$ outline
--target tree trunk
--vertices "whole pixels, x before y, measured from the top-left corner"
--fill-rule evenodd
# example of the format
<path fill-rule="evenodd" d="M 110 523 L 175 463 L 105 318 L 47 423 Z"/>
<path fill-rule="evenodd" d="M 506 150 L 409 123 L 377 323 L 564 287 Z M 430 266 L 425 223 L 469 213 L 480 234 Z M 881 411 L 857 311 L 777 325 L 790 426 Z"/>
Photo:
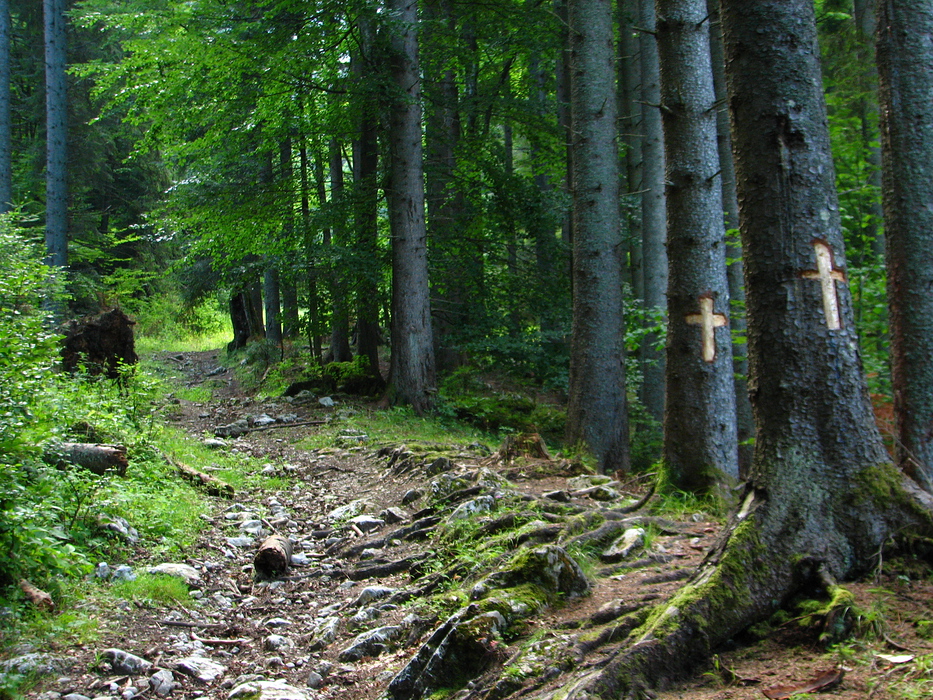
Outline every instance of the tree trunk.
<path fill-rule="evenodd" d="M 566 30 L 567 24 L 567 0 L 554 0 L 554 9 L 562 27 L 561 46 L 555 65 L 556 96 L 558 108 L 558 124 L 559 130 L 564 140 L 566 156 L 566 167 L 563 188 L 569 198 L 572 188 L 571 182 L 572 178 L 573 158 L 570 105 L 569 37 Z M 561 229 L 561 239 L 566 247 L 570 250 L 572 239 L 572 218 L 569 210 L 564 217 Z"/>
<path fill-rule="evenodd" d="M 323 363 L 321 305 L 318 285 L 319 275 L 319 258 L 314 233 L 311 226 L 310 203 L 309 163 L 306 142 L 303 137 L 300 142 L 299 155 L 300 206 L 302 233 L 304 240 L 306 275 L 308 294 L 308 321 L 306 329 L 311 357 L 315 364 L 319 365 Z M 324 232 L 324 246 L 330 244 L 326 226 Z M 326 200 L 319 197 L 318 206 L 322 207 Z"/>
<path fill-rule="evenodd" d="M 645 287 L 643 248 L 643 237 L 640 208 L 642 180 L 641 89 L 639 45 L 635 20 L 638 15 L 638 0 L 618 0 L 619 14 L 618 74 L 619 94 L 619 121 L 621 132 L 621 142 L 624 146 L 625 176 L 625 216 L 627 224 L 629 278 L 633 297 L 640 302 L 644 299 Z"/>
<path fill-rule="evenodd" d="M 261 282 L 254 278 L 248 285 L 246 291 L 246 309 L 250 331 L 250 337 L 256 339 L 265 337 L 266 333 L 263 317 L 263 292 Z"/>
<path fill-rule="evenodd" d="M 719 166 L 714 92 L 712 78 L 706 0 L 657 0 L 657 36 L 660 60 L 662 108 L 667 179 L 667 245 L 669 268 L 667 307 L 669 320 L 666 361 L 666 402 L 662 458 L 672 485 L 685 491 L 704 492 L 738 477 L 735 399 L 729 318 L 730 312 Z"/>
<path fill-rule="evenodd" d="M 281 188 L 284 199 L 283 204 L 283 237 L 289 246 L 294 236 L 295 225 L 293 181 L 294 176 L 292 142 L 291 138 L 285 138 L 280 145 L 280 176 Z M 280 284 L 282 315 L 282 337 L 287 338 L 296 338 L 299 332 L 299 317 L 298 298 L 293 265 L 280 269 Z"/>
<path fill-rule="evenodd" d="M 657 43 L 654 34 L 656 21 L 653 0 L 640 0 L 639 28 L 643 29 L 639 39 L 642 83 L 642 132 L 644 136 L 642 148 L 642 217 L 644 288 L 644 306 L 649 313 L 665 311 L 668 280 L 668 266 L 665 245 L 666 234 L 665 175 L 663 133 L 660 109 L 660 73 Z M 664 355 L 656 349 L 659 339 L 657 333 L 649 333 L 644 338 L 640 354 L 642 363 L 643 383 L 641 390 L 641 400 L 650 415 L 660 422 L 663 418 L 665 401 L 664 392 L 665 382 Z"/>
<path fill-rule="evenodd" d="M 741 507 L 724 529 L 720 540 L 682 590 L 657 609 L 607 665 L 575 684 L 568 697 L 642 697 L 641 690 L 687 671 L 747 625 L 767 617 L 804 585 L 835 587 L 834 581 L 864 572 L 874 564 L 880 547 L 903 527 L 928 532 L 933 528 L 933 499 L 891 466 L 877 431 L 860 366 L 848 290 L 837 278 L 844 274 L 845 263 L 819 66 L 814 11 L 812 0 L 723 0 L 722 6 L 742 234 L 746 260 L 751 377 L 758 432 L 755 455 Z"/>
<path fill-rule="evenodd" d="M 422 158 L 422 137 L 417 28 L 417 0 L 389 0 L 388 7 L 394 14 L 398 24 L 390 29 L 390 43 L 394 98 L 390 113 L 389 214 L 392 242 L 392 293 L 391 368 L 387 398 L 408 403 L 420 415 L 432 409 L 435 401 L 435 367 L 431 321 L 424 210 L 424 182 Z"/>
<path fill-rule="evenodd" d="M 0 0 L 0 214 L 12 210 L 12 159 L 11 64 L 11 27 L 10 0 Z"/>
<path fill-rule="evenodd" d="M 68 266 L 68 253 L 67 249 L 68 231 L 67 146 L 66 34 L 65 0 L 43 0 L 44 4 L 46 106 L 46 235 L 47 261 L 50 266 L 64 268 Z"/>
<path fill-rule="evenodd" d="M 752 458 L 752 444 L 755 433 L 754 420 L 748 392 L 748 369 L 746 335 L 744 273 L 740 240 L 727 238 L 726 245 L 728 265 L 727 270 L 730 298 L 730 324 L 734 334 L 742 339 L 732 345 L 738 447 L 739 473 L 744 477 Z M 725 79 L 725 67 L 719 6 L 719 0 L 707 0 L 710 28 L 710 49 L 717 118 L 717 142 L 721 174 L 722 199 L 726 231 L 739 228 L 739 213 L 727 102 Z"/>
<path fill-rule="evenodd" d="M 328 277 L 332 302 L 331 309 L 331 329 L 329 358 L 335 362 L 347 362 L 352 360 L 349 333 L 349 297 L 346 283 L 342 274 L 338 274 L 331 270 Z M 344 192 L 343 159 L 340 144 L 333 138 L 329 144 L 329 171 L 331 187 L 331 204 L 341 205 Z M 330 229 L 330 240 L 326 242 L 334 246 L 344 245 L 346 230 L 335 218 Z M 323 177 L 319 186 L 319 200 L 323 202 Z"/>
<path fill-rule="evenodd" d="M 280 298 L 279 271 L 275 266 L 266 267 L 263 277 L 263 293 L 265 306 L 266 338 L 271 344 L 282 345 L 282 331 L 280 319 Z M 272 258 L 268 262 L 277 265 L 277 258 Z"/>
<path fill-rule="evenodd" d="M 933 261 L 929 260 L 933 242 L 933 175 L 933 48 L 933 4 L 914 0 L 880 0 L 878 4 L 878 39 L 877 50 L 880 84 L 883 169 L 883 203 L 885 219 L 895 425 L 895 455 L 897 463 L 927 491 L 933 492 L 933 300 L 929 294 L 933 286 Z"/>
<path fill-rule="evenodd" d="M 573 311 L 567 427 L 567 443 L 581 445 L 596 457 L 599 471 L 611 472 L 629 467 L 624 358 L 624 335 L 618 165 L 612 8 L 610 0 L 568 0 L 568 20 L 570 37 L 572 134 L 573 138 Z"/>
<path fill-rule="evenodd" d="M 365 95 L 365 100 L 361 106 L 361 117 L 359 137 L 354 149 L 354 171 L 356 190 L 356 220 L 357 250 L 363 261 L 358 272 L 357 305 L 357 354 L 367 357 L 374 379 L 380 380 L 378 348 L 380 336 L 378 320 L 379 316 L 379 291 L 378 282 L 381 271 L 378 247 L 378 139 L 379 117 L 375 96 L 370 93 Z M 363 19 L 360 24 L 362 46 L 356 69 L 361 79 L 373 79 L 377 73 L 371 25 Z"/>

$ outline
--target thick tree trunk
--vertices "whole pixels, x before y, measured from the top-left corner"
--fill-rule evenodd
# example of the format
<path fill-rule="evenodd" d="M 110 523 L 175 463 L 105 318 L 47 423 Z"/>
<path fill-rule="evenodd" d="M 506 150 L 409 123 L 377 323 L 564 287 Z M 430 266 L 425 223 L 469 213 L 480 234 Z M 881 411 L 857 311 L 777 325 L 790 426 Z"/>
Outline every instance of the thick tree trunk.
<path fill-rule="evenodd" d="M 687 491 L 709 491 L 722 482 L 738 478 L 735 396 L 729 320 L 730 310 L 719 167 L 715 105 L 705 0 L 657 0 L 657 36 L 660 59 L 662 108 L 667 179 L 667 245 L 669 268 L 667 307 L 669 319 L 666 360 L 666 401 L 662 457 L 672 485 Z"/>
<path fill-rule="evenodd" d="M 44 0 L 46 107 L 46 232 L 47 263 L 54 267 L 65 268 L 68 264 L 67 240 L 68 236 L 67 144 L 66 36 L 65 0 Z"/>
<path fill-rule="evenodd" d="M 268 261 L 272 266 L 266 268 L 263 277 L 263 293 L 265 308 L 266 332 L 266 339 L 277 346 L 282 344 L 282 330 L 280 318 L 280 295 L 279 272 L 276 266 L 279 262 L 274 258 Z"/>
<path fill-rule="evenodd" d="M 663 132 L 660 108 L 660 74 L 658 48 L 654 34 L 656 22 L 653 0 L 640 0 L 639 28 L 643 29 L 639 40 L 640 50 L 642 101 L 642 207 L 644 306 L 650 312 L 665 310 L 668 281 L 668 265 L 665 245 L 666 235 L 665 174 Z M 665 378 L 664 355 L 656 349 L 658 334 L 650 333 L 645 336 L 640 353 L 642 365 L 643 383 L 640 394 L 642 402 L 650 415 L 659 422 L 663 420 Z"/>
<path fill-rule="evenodd" d="M 731 306 L 730 323 L 734 336 L 738 336 L 741 340 L 732 344 L 739 465 L 740 475 L 744 476 L 751 462 L 753 449 L 752 444 L 755 433 L 754 418 L 748 391 L 748 367 L 746 337 L 744 270 L 740 240 L 727 238 L 727 272 Z M 717 143 L 720 165 L 725 230 L 739 229 L 739 213 L 726 92 L 724 52 L 718 0 L 707 0 L 710 28 L 710 49 L 716 105 L 717 125 Z"/>
<path fill-rule="evenodd" d="M 883 202 L 885 218 L 895 424 L 896 428 L 895 453 L 898 464 L 928 491 L 933 492 L 933 297 L 933 262 L 930 258 L 933 241 L 933 93 L 933 4 L 914 0 L 879 0 L 877 49 L 880 84 L 883 167 Z"/>
<path fill-rule="evenodd" d="M 11 27 L 10 0 L 0 0 L 0 214 L 11 210 L 13 197 L 12 188 L 12 142 L 11 79 Z"/>
<path fill-rule="evenodd" d="M 933 499 L 890 465 L 874 422 L 860 366 L 848 290 L 840 280 L 845 264 L 819 67 L 814 11 L 812 0 L 722 0 L 730 102 L 748 286 L 751 379 L 758 429 L 755 457 L 741 506 L 724 530 L 720 540 L 681 591 L 657 609 L 607 665 L 574 684 L 567 697 L 642 697 L 641 689 L 686 672 L 741 629 L 769 615 L 803 585 L 833 586 L 834 581 L 866 571 L 874 564 L 880 547 L 901 528 L 933 531 Z"/>
<path fill-rule="evenodd" d="M 357 303 L 357 354 L 367 357 L 374 379 L 381 380 L 379 366 L 378 347 L 380 338 L 379 325 L 379 290 L 378 283 L 380 272 L 378 242 L 378 139 L 379 117 L 375 95 L 367 94 L 361 108 L 362 115 L 358 140 L 354 145 L 354 175 L 356 190 L 356 212 L 355 221 L 357 241 L 357 250 L 363 262 L 358 272 Z M 360 78 L 372 78 L 377 74 L 371 25 L 365 20 L 360 23 L 362 42 L 361 55 L 355 66 Z"/>
<path fill-rule="evenodd" d="M 417 0 L 389 0 L 388 5 L 399 25 L 392 27 L 390 37 L 394 95 L 390 118 L 390 164 L 389 215 L 392 240 L 392 299 L 391 368 L 387 398 L 408 403 L 419 414 L 432 410 L 435 399 L 435 367 L 431 321 L 424 210 L 424 182 L 422 158 L 422 137 L 417 28 Z"/>
<path fill-rule="evenodd" d="M 610 0 L 568 0 L 571 72 L 571 104 L 573 144 L 573 311 L 567 427 L 567 443 L 581 445 L 595 456 L 600 470 L 606 472 L 629 468 L 625 383 L 620 218 L 618 195 L 619 191 L 612 6 Z"/>

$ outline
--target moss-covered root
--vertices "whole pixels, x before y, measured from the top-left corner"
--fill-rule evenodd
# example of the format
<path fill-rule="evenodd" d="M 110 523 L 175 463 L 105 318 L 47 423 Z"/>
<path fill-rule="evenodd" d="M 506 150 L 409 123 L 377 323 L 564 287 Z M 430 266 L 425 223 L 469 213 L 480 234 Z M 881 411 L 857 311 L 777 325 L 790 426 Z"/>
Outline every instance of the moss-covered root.
<path fill-rule="evenodd" d="M 749 491 L 740 510 L 729 524 L 726 534 L 694 576 L 671 600 L 655 609 L 644 624 L 633 631 L 630 637 L 634 643 L 619 652 L 604 668 L 571 685 L 559 700 L 574 700 L 586 698 L 639 698 L 648 696 L 649 689 L 663 686 L 668 679 L 682 677 L 711 654 L 715 648 L 740 630 L 771 613 L 791 592 L 794 586 L 793 565 L 789 557 L 772 558 L 775 553 L 766 549 L 760 540 L 761 521 L 764 512 L 754 492 Z"/>

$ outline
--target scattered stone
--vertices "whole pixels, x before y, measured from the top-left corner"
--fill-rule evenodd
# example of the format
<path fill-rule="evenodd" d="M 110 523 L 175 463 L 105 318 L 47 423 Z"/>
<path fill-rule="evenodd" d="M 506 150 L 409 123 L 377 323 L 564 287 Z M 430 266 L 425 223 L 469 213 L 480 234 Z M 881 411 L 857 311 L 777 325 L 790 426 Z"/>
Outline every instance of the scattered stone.
<path fill-rule="evenodd" d="M 601 554 L 601 560 L 607 563 L 613 563 L 626 559 L 632 552 L 643 547 L 644 545 L 645 530 L 641 528 L 631 528 L 624 531 L 622 535 L 614 541 L 612 545 Z"/>
<path fill-rule="evenodd" d="M 40 675 L 46 675 L 64 672 L 72 668 L 73 664 L 71 660 L 45 653 L 34 652 L 22 655 L 0 662 L 0 672 L 27 675 L 31 674 Z"/>
<path fill-rule="evenodd" d="M 396 507 L 390 507 L 385 509 L 379 513 L 379 518 L 383 520 L 387 524 L 395 524 L 407 521 L 410 516 L 406 511 Z"/>
<path fill-rule="evenodd" d="M 202 444 L 206 447 L 210 449 L 222 449 L 228 446 L 227 442 L 221 439 L 215 438 L 207 438 L 202 440 Z"/>
<path fill-rule="evenodd" d="M 317 672 L 312 670 L 309 673 L 307 677 L 307 686 L 313 689 L 317 689 L 321 687 L 323 683 L 323 676 Z"/>
<path fill-rule="evenodd" d="M 266 637 L 264 641 L 264 649 L 268 651 L 278 651 L 292 646 L 290 640 L 281 635 L 273 634 Z"/>
<path fill-rule="evenodd" d="M 334 400 L 330 397 L 325 396 L 318 399 L 318 403 L 322 406 L 327 408 L 331 408 L 335 406 Z"/>
<path fill-rule="evenodd" d="M 237 537 L 226 538 L 226 541 L 230 546 L 238 548 L 249 548 L 253 546 L 255 539 L 250 537 L 241 536 Z"/>
<path fill-rule="evenodd" d="M 176 685 L 174 676 L 170 670 L 166 669 L 161 669 L 149 679 L 149 684 L 155 694 L 160 697 L 167 697 L 174 689 Z"/>
<path fill-rule="evenodd" d="M 131 526 L 127 520 L 121 517 L 112 515 L 105 513 L 100 513 L 97 517 L 97 521 L 101 528 L 106 531 L 115 534 L 118 539 L 130 544 L 136 544 L 139 540 L 139 534 L 137 529 Z"/>
<path fill-rule="evenodd" d="M 562 503 L 570 502 L 570 496 L 568 492 L 563 490 L 556 490 L 543 494 L 544 497 L 558 502 L 564 502 Z"/>
<path fill-rule="evenodd" d="M 228 700 L 310 700 L 310 696 L 304 691 L 277 680 L 278 681 L 253 681 L 234 687 L 227 696 Z"/>
<path fill-rule="evenodd" d="M 258 537 L 263 534 L 263 523 L 259 520 L 246 520 L 241 523 L 238 529 L 243 532 Z"/>
<path fill-rule="evenodd" d="M 95 568 L 95 572 L 94 573 L 95 577 L 99 578 L 106 581 L 110 579 L 112 572 L 109 564 L 104 562 L 100 562 Z"/>
<path fill-rule="evenodd" d="M 335 641 L 341 619 L 339 616 L 333 616 L 323 620 L 317 627 L 313 638 L 308 648 L 313 651 L 325 648 L 329 646 Z"/>
<path fill-rule="evenodd" d="M 187 584 L 192 585 L 200 583 L 200 574 L 195 568 L 187 564 L 171 563 L 164 563 L 148 569 L 149 574 L 173 576 L 184 579 Z"/>
<path fill-rule="evenodd" d="M 442 473 L 450 471 L 454 466 L 450 459 L 446 457 L 439 457 L 429 464 L 426 471 L 429 476 L 433 476 Z"/>
<path fill-rule="evenodd" d="M 218 426 L 214 429 L 214 436 L 221 438 L 235 438 L 240 436 L 249 432 L 250 427 L 247 419 L 240 419 L 229 424 Z"/>
<path fill-rule="evenodd" d="M 110 663 L 113 670 L 116 674 L 140 675 L 149 671 L 152 667 L 152 663 L 140 657 L 122 650 L 114 648 L 104 650 L 101 654 L 101 657 Z"/>
<path fill-rule="evenodd" d="M 284 618 L 276 617 L 265 621 L 263 626 L 273 629 L 284 628 L 292 625 L 292 622 Z"/>
<path fill-rule="evenodd" d="M 354 662 L 368 656 L 377 656 L 388 649 L 388 644 L 402 635 L 403 628 L 399 626 L 384 626 L 358 635 L 349 646 L 338 654 L 338 660 L 344 662 Z"/>
<path fill-rule="evenodd" d="M 354 601 L 352 606 L 360 606 L 389 596 L 396 592 L 397 589 L 389 587 L 376 585 L 378 586 L 369 586 L 363 589 Z"/>
<path fill-rule="evenodd" d="M 333 510 L 327 515 L 327 519 L 331 522 L 345 521 L 363 513 L 370 504 L 364 499 L 357 499 L 343 506 L 337 508 Z"/>
<path fill-rule="evenodd" d="M 88 696 L 78 693 L 70 693 L 62 696 L 62 700 L 92 700 Z"/>
<path fill-rule="evenodd" d="M 130 582 L 136 580 L 137 577 L 130 566 L 126 565 L 119 565 L 113 572 L 111 576 L 111 581 L 126 581 Z"/>
<path fill-rule="evenodd" d="M 352 518 L 347 522 L 355 526 L 365 533 L 378 530 L 385 526 L 386 521 L 370 515 L 364 514 Z"/>
<path fill-rule="evenodd" d="M 276 423 L 276 419 L 272 417 L 267 414 L 263 413 L 256 416 L 251 417 L 251 421 L 254 426 L 264 427 Z"/>
<path fill-rule="evenodd" d="M 591 487 L 610 484 L 614 481 L 611 476 L 600 474 L 589 474 L 571 478 L 567 480 L 567 485 L 569 489 L 576 491 L 586 489 Z"/>
<path fill-rule="evenodd" d="M 175 664 L 175 668 L 182 673 L 189 676 L 202 683 L 208 683 L 212 682 L 223 675 L 226 671 L 225 667 L 207 658 L 194 656 L 185 658 L 180 660 Z"/>
<path fill-rule="evenodd" d="M 491 511 L 495 508 L 496 500 L 494 496 L 486 494 L 465 502 L 459 505 L 448 518 L 448 522 L 468 518 L 478 513 Z"/>
<path fill-rule="evenodd" d="M 356 632 L 365 627 L 370 622 L 378 618 L 382 614 L 376 607 L 364 607 L 347 620 L 347 629 L 352 632 Z"/>
<path fill-rule="evenodd" d="M 417 501 L 423 497 L 423 491 L 416 489 L 411 489 L 403 495 L 401 503 L 404 505 L 408 505 L 412 503 Z"/>

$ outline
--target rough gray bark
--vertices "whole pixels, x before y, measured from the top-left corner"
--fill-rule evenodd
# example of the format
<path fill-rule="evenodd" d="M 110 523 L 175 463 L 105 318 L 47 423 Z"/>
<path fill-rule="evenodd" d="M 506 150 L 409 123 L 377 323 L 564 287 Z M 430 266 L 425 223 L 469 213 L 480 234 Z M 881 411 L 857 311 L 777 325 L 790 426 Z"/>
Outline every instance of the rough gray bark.
<path fill-rule="evenodd" d="M 263 277 L 263 290 L 266 338 L 270 342 L 280 346 L 282 342 L 282 330 L 280 318 L 280 291 L 279 272 L 276 266 L 278 262 L 276 258 L 271 258 L 267 261 L 272 265 L 266 268 Z"/>
<path fill-rule="evenodd" d="M 0 0 L 0 214 L 12 210 L 12 171 L 11 88 L 11 21 L 9 0 Z"/>
<path fill-rule="evenodd" d="M 662 458 L 672 484 L 685 491 L 709 491 L 722 481 L 738 478 L 735 397 L 729 319 L 730 311 L 719 165 L 716 116 L 705 0 L 657 0 L 657 35 L 661 73 L 661 97 L 667 178 L 667 245 L 669 268 L 667 307 L 669 320 L 666 353 L 666 401 Z"/>
<path fill-rule="evenodd" d="M 929 172 L 933 161 L 933 21 L 933 3 L 914 0 L 879 0 L 877 53 L 880 83 L 884 215 L 885 221 L 895 423 L 896 432 L 895 447 L 897 463 L 927 490 L 933 492 L 933 301 L 929 293 L 933 286 L 933 264 L 929 258 L 933 243 L 933 178 Z"/>
<path fill-rule="evenodd" d="M 665 247 L 666 233 L 665 177 L 663 131 L 660 108 L 660 74 L 658 48 L 654 34 L 656 22 L 654 0 L 640 0 L 638 25 L 642 31 L 639 38 L 640 52 L 642 97 L 642 206 L 644 296 L 643 301 L 645 308 L 650 311 L 666 309 L 666 297 L 668 282 L 667 252 Z M 659 422 L 663 420 L 665 376 L 664 354 L 655 349 L 659 338 L 653 333 L 645 336 L 640 353 L 643 375 L 643 383 L 640 394 L 642 402 L 649 413 Z"/>
<path fill-rule="evenodd" d="M 308 294 L 308 321 L 306 328 L 312 358 L 317 365 L 323 363 L 322 341 L 321 304 L 318 286 L 319 274 L 315 238 L 311 228 L 310 207 L 310 186 L 308 154 L 304 139 L 302 138 L 299 149 L 300 195 L 300 204 L 302 235 L 304 240 L 306 275 Z M 324 245 L 329 244 L 329 231 L 325 228 Z M 319 198 L 318 205 L 322 206 L 326 203 L 326 199 Z M 323 180 L 323 174 L 318 178 Z"/>
<path fill-rule="evenodd" d="M 641 301 L 644 297 L 644 268 L 640 202 L 641 198 L 642 176 L 641 96 L 640 92 L 641 78 L 639 42 L 635 21 L 638 9 L 638 0 L 618 0 L 619 26 L 618 61 L 619 109 L 620 140 L 624 147 L 625 179 L 625 217 L 627 225 L 629 279 L 634 298 Z"/>
<path fill-rule="evenodd" d="M 732 347 L 739 463 L 740 474 L 744 476 L 751 461 L 753 449 L 751 444 L 755 434 L 754 418 L 748 392 L 748 367 L 746 337 L 744 271 L 740 240 L 727 238 L 727 270 L 730 298 L 730 324 L 733 332 L 742 338 L 741 342 L 735 342 Z M 726 93 L 724 52 L 718 0 L 706 0 L 709 16 L 710 50 L 716 106 L 717 141 L 721 173 L 720 177 L 725 229 L 730 230 L 739 228 L 739 212 Z"/>
<path fill-rule="evenodd" d="M 554 0 L 554 10 L 562 26 L 561 47 L 555 65 L 556 95 L 558 107 L 558 124 L 560 131 L 564 138 L 566 153 L 566 163 L 565 176 L 563 184 L 564 192 L 569 195 L 572 189 L 572 165 L 573 161 L 570 106 L 569 41 L 566 30 L 567 24 L 567 0 Z M 561 225 L 561 239 L 566 246 L 570 247 L 572 240 L 572 216 L 567 212 Z"/>
<path fill-rule="evenodd" d="M 838 272 L 844 272 L 845 262 L 820 74 L 812 0 L 723 0 L 722 7 L 742 235 L 746 259 L 751 376 L 758 431 L 755 456 L 742 504 L 700 567 L 679 593 L 659 607 L 605 666 L 568 688 L 567 698 L 644 697 L 643 690 L 686 672 L 739 631 L 770 614 L 802 586 L 817 584 L 833 589 L 836 581 L 864 572 L 874 564 L 880 547 L 903 527 L 925 532 L 933 531 L 933 499 L 891 466 L 876 428 L 859 361 L 852 321 L 851 301 L 846 286 L 826 274 L 837 299 L 836 307 L 825 302 L 832 289 L 813 274 L 821 245 L 831 247 Z"/>
<path fill-rule="evenodd" d="M 44 15 L 46 106 L 46 235 L 47 261 L 51 266 L 63 268 L 68 265 L 68 250 L 67 128 L 66 47 L 65 0 L 43 0 Z"/>
<path fill-rule="evenodd" d="M 427 261 L 422 152 L 422 135 L 417 26 L 417 0 L 389 0 L 388 7 L 391 12 L 390 45 L 394 98 L 390 113 L 389 214 L 392 242 L 392 301 L 391 368 L 387 397 L 390 402 L 400 401 L 410 404 L 419 415 L 433 409 L 436 389 Z"/>
<path fill-rule="evenodd" d="M 612 5 L 610 0 L 568 0 L 568 18 L 570 41 L 571 109 L 571 132 L 573 136 L 573 177 L 572 181 L 573 221 L 573 308 L 567 436 L 568 443 L 583 446 L 596 457 L 598 468 L 605 473 L 629 467 L 626 407 L 619 191 Z"/>
<path fill-rule="evenodd" d="M 292 142 L 291 138 L 285 138 L 280 145 L 280 180 L 283 199 L 283 237 L 286 241 L 290 241 L 294 238 L 295 222 L 293 182 L 294 176 Z M 299 327 L 299 319 L 298 296 L 292 266 L 281 269 L 280 284 L 282 315 L 282 334 L 284 338 L 293 338 L 298 335 Z"/>

